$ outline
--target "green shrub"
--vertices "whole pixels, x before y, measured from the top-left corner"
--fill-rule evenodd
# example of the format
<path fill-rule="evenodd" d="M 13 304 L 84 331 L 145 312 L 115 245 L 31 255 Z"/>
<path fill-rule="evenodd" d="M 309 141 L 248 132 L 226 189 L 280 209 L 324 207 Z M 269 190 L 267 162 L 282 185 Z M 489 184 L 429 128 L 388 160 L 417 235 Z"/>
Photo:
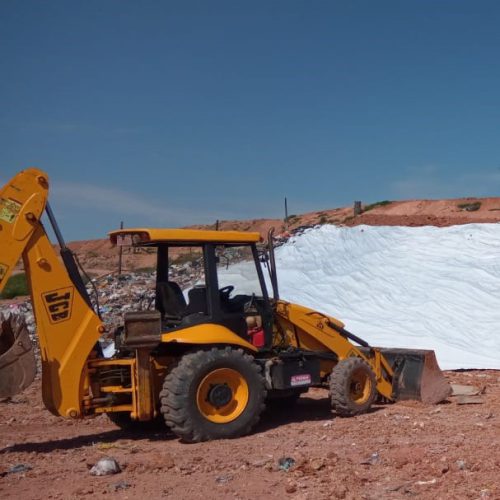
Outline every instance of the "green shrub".
<path fill-rule="evenodd" d="M 388 200 L 385 200 L 381 201 L 371 204 L 368 205 L 363 208 L 363 212 L 365 212 L 379 207 L 388 205 L 392 203 L 393 202 Z"/>
<path fill-rule="evenodd" d="M 476 202 L 464 203 L 456 205 L 462 210 L 469 211 L 478 211 L 481 206 L 481 202 L 477 201 Z"/>
<path fill-rule="evenodd" d="M 26 277 L 24 273 L 20 273 L 10 277 L 3 291 L 0 295 L 0 299 L 10 299 L 14 298 L 18 296 L 28 295 L 29 293 Z"/>

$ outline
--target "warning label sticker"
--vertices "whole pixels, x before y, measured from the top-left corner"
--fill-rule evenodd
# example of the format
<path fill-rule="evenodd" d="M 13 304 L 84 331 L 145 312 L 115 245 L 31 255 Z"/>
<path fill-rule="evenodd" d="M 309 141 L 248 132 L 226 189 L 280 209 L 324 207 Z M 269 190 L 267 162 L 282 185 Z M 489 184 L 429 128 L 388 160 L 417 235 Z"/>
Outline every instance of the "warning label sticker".
<path fill-rule="evenodd" d="M 0 198 L 0 220 L 10 223 L 13 223 L 19 213 L 21 208 L 21 204 L 13 200 L 9 199 Z"/>
<path fill-rule="evenodd" d="M 312 378 L 310 374 L 298 374 L 300 375 L 295 375 L 291 377 L 290 385 L 293 387 L 298 386 L 306 385 L 310 385 L 312 381 Z"/>
<path fill-rule="evenodd" d="M 5 277 L 9 268 L 7 265 L 0 263 L 0 282 L 2 282 L 4 277 Z"/>

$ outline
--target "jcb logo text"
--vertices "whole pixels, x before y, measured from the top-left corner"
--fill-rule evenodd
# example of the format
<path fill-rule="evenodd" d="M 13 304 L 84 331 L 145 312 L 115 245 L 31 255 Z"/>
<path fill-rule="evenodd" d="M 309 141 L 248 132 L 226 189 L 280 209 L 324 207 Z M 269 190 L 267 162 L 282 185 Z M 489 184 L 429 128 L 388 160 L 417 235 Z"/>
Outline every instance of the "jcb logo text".
<path fill-rule="evenodd" d="M 71 315 L 73 292 L 73 287 L 68 287 L 70 288 L 60 289 L 43 294 L 44 303 L 51 322 L 56 323 L 64 321 L 69 319 Z"/>

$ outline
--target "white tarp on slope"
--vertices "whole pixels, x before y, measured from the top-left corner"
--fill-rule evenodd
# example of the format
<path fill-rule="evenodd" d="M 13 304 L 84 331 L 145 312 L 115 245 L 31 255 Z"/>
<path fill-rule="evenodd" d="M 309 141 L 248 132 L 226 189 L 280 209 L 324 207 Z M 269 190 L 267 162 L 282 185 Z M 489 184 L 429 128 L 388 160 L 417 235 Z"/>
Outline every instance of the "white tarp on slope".
<path fill-rule="evenodd" d="M 346 324 L 346 328 L 375 346 L 434 349 L 442 369 L 477 368 L 500 368 L 500 224 L 471 224 L 446 228 L 424 227 L 417 228 L 360 226 L 352 228 L 324 226 L 310 230 L 277 249 L 277 263 L 281 297 L 335 316 Z M 223 282 L 240 285 L 241 292 L 249 263 L 240 263 L 225 270 Z"/>

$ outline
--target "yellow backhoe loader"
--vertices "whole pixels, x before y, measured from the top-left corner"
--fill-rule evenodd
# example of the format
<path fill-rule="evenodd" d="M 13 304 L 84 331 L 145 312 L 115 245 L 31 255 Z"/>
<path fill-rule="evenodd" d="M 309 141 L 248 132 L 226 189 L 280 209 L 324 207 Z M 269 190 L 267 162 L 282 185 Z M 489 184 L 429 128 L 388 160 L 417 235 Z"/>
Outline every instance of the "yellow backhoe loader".
<path fill-rule="evenodd" d="M 333 410 L 340 416 L 351 416 L 367 411 L 376 400 L 391 402 L 400 399 L 418 399 L 432 404 L 449 396 L 450 387 L 439 369 L 433 351 L 375 348 L 346 330 L 342 322 L 328 315 L 280 299 L 272 238 L 264 252 L 259 245 L 261 238 L 258 233 L 180 229 L 123 229 L 109 233 L 113 244 L 153 248 L 157 250 L 156 293 L 151 309 L 124 314 L 123 326 L 113 333 L 116 351 L 109 357 L 104 357 L 99 340 L 106 331 L 98 311 L 94 309 L 71 250 L 66 246 L 48 202 L 49 179 L 45 172 L 32 168 L 19 173 L 0 190 L 0 292 L 4 287 L 18 260 L 22 257 L 31 295 L 42 364 L 42 392 L 45 406 L 54 414 L 70 418 L 78 418 L 105 413 L 120 426 L 162 418 L 168 428 L 187 442 L 240 436 L 250 432 L 270 399 L 278 399 L 283 404 L 290 404 L 311 387 L 323 387 L 329 390 Z M 1 318 L 0 353 L 0 397 L 11 396 L 29 385 L 35 376 L 35 364 L 28 332 L 18 317 Z M 199 256 L 200 278 L 189 290 L 184 290 L 173 280 L 172 261 L 182 247 Z M 239 256 L 254 273 L 243 286 L 231 282 L 231 267 L 226 264 L 228 254 Z M 49 239 L 40 219 L 45 211 L 60 246 L 59 256 Z M 272 297 L 267 292 L 265 272 L 269 272 Z"/>

